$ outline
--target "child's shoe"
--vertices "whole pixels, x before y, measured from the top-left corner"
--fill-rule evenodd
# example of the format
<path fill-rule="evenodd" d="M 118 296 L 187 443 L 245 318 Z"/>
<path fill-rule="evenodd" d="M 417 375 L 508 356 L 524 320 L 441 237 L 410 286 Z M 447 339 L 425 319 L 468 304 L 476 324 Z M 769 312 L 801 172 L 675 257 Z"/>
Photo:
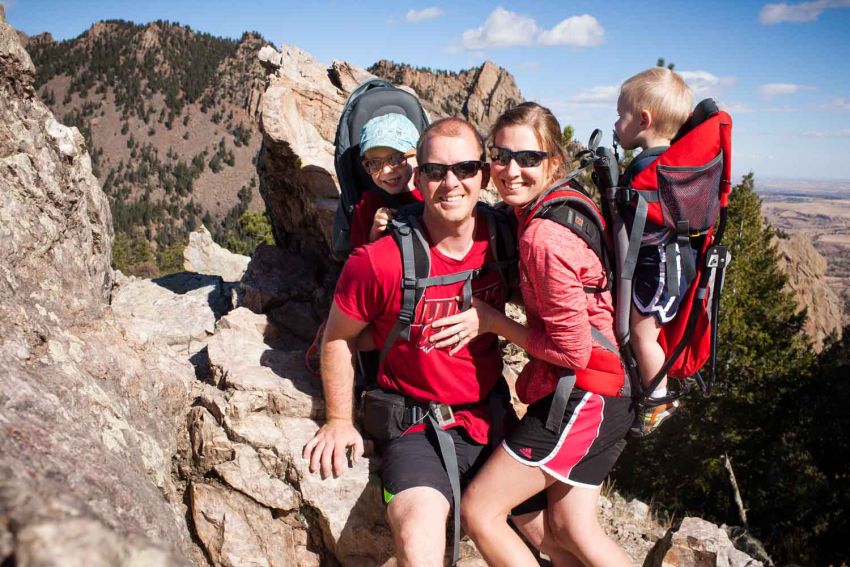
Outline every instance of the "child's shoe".
<path fill-rule="evenodd" d="M 629 434 L 631 437 L 642 438 L 651 434 L 679 408 L 681 403 L 678 399 L 655 406 L 643 408 L 636 416 L 635 421 L 630 429 Z"/>

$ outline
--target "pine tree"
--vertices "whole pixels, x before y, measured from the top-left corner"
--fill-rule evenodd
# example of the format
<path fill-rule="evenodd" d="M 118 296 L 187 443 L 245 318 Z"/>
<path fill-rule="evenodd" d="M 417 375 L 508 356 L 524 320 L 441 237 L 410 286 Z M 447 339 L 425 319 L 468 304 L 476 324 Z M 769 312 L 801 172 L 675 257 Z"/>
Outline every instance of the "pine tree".
<path fill-rule="evenodd" d="M 848 467 L 850 460 L 850 414 L 847 410 L 850 405 L 850 341 L 850 326 L 844 328 L 841 339 L 826 345 L 820 354 L 813 370 L 811 382 L 800 397 L 798 417 L 794 420 L 806 426 L 805 440 L 810 450 L 815 467 L 823 479 L 818 496 L 812 503 L 804 528 L 807 536 L 815 542 L 810 546 L 816 550 L 815 563 L 819 565 L 847 565 L 849 558 L 846 536 L 850 531 L 850 493 L 847 489 L 850 478 Z"/>

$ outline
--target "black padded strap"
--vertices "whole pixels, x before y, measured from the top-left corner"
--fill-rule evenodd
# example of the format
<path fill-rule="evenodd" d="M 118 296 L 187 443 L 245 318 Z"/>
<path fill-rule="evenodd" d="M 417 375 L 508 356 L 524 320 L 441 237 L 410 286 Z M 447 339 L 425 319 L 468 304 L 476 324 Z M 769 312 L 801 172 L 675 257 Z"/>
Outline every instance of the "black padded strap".
<path fill-rule="evenodd" d="M 428 420 L 435 432 L 443 462 L 448 475 L 452 491 L 454 527 L 454 534 L 451 565 L 454 566 L 459 561 L 460 526 L 460 501 L 461 493 L 459 471 L 454 443 L 450 433 L 442 429 L 434 414 L 433 407 L 428 414 Z"/>
<path fill-rule="evenodd" d="M 559 378 L 547 416 L 546 429 L 556 434 L 560 433 L 564 417 L 569 400 L 571 394 L 576 382 L 576 375 L 571 369 L 564 369 L 566 373 Z"/>
<path fill-rule="evenodd" d="M 723 245 L 717 245 L 707 251 L 706 256 L 707 269 L 715 271 L 710 309 L 711 313 L 710 318 L 711 323 L 709 369 L 709 377 L 704 389 L 706 395 L 710 394 L 716 377 L 717 347 L 717 331 L 719 324 L 719 304 L 725 277 L 726 268 L 731 260 L 727 247 Z"/>
<path fill-rule="evenodd" d="M 409 329 L 415 317 L 416 301 L 416 266 L 412 230 L 408 224 L 397 224 L 398 243 L 400 247 L 403 271 L 401 284 L 402 292 L 402 300 L 398 318 L 403 327 L 398 332 L 406 341 L 409 337 Z"/>
<path fill-rule="evenodd" d="M 669 295 L 674 296 L 679 294 L 679 278 L 678 259 L 680 255 L 679 248 L 677 244 L 677 240 L 670 240 L 665 247 L 665 285 Z"/>
<path fill-rule="evenodd" d="M 677 224 L 677 240 L 679 247 L 679 254 L 681 258 L 681 264 L 687 281 L 690 282 L 694 280 L 696 276 L 696 269 L 690 242 L 689 225 L 688 221 L 679 221 Z"/>
<path fill-rule="evenodd" d="M 516 249 L 513 232 L 514 228 L 508 215 L 513 215 L 513 212 L 504 212 L 483 203 L 478 203 L 478 210 L 487 220 L 489 246 L 493 262 L 482 268 L 481 275 L 492 270 L 498 270 L 501 279 L 507 293 L 510 294 L 514 271 L 516 266 Z"/>
<path fill-rule="evenodd" d="M 536 213 L 535 217 L 551 220 L 571 230 L 578 236 L 601 258 L 605 252 L 600 219 L 591 217 L 581 211 L 577 210 L 573 203 L 566 201 L 554 201 L 553 204 L 544 206 Z"/>
<path fill-rule="evenodd" d="M 470 309 L 472 300 L 472 275 L 469 276 L 464 282 L 462 290 L 462 300 L 461 311 L 466 311 Z"/>
<path fill-rule="evenodd" d="M 489 209 L 481 208 L 479 209 L 485 217 L 487 222 L 489 246 L 493 260 L 499 259 L 498 248 L 498 230 L 495 215 Z"/>

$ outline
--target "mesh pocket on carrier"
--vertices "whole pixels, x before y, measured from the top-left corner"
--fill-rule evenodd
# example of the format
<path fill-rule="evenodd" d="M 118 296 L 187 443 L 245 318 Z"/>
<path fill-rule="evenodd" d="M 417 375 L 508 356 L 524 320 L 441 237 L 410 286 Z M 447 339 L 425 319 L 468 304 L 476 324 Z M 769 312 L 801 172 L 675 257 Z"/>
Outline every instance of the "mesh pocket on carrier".
<path fill-rule="evenodd" d="M 694 167 L 682 167 L 658 165 L 657 170 L 659 198 L 665 226 L 675 229 L 679 221 L 687 221 L 691 231 L 704 231 L 714 225 L 719 213 L 719 196 L 723 162 L 722 152 L 707 164 Z"/>

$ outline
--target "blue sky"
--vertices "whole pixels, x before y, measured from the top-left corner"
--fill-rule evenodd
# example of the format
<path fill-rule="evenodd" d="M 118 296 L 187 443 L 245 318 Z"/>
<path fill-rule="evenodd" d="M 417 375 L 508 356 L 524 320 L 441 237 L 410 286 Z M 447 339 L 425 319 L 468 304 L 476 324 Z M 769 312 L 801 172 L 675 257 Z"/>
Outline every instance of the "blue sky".
<path fill-rule="evenodd" d="M 248 2 L 157 0 L 137 1 L 3 0 L 10 24 L 29 34 L 50 31 L 57 40 L 76 37 L 97 20 L 119 18 L 141 23 L 166 18 L 218 36 L 239 37 L 243 31 L 256 30 L 277 46 L 283 43 L 295 44 L 326 63 L 338 58 L 366 67 L 382 57 L 419 66 L 455 70 L 477 65 L 487 58 L 510 70 L 526 98 L 551 106 L 563 124 L 571 123 L 582 140 L 597 126 L 609 135 L 615 118 L 616 88 L 624 79 L 664 58 L 686 77 L 699 97 L 713 96 L 726 106 L 735 120 L 733 164 L 736 175 L 753 170 L 758 178 L 850 179 L 850 0 L 821 0 L 781 3 L 748 1 L 700 2 L 546 2 L 533 0 L 496 2 L 473 1 L 445 3 L 427 0 L 421 3 L 257 0 Z"/>

